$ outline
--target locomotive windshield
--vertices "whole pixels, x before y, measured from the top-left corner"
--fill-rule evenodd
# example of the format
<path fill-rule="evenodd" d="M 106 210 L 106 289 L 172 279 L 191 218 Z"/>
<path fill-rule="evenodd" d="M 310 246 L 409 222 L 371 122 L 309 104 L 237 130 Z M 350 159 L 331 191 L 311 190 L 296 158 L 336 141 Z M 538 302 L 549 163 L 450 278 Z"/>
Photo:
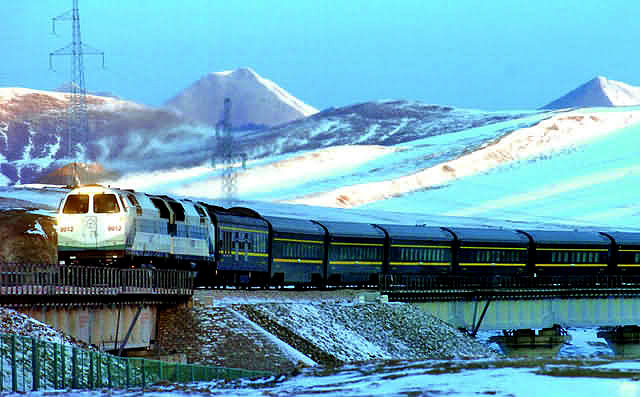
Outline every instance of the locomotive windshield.
<path fill-rule="evenodd" d="M 116 213 L 121 212 L 117 201 L 116 195 L 112 194 L 96 194 L 93 198 L 93 209 L 94 213 Z"/>
<path fill-rule="evenodd" d="M 89 204 L 89 196 L 85 194 L 74 194 L 68 196 L 63 209 L 63 214 L 83 214 L 88 212 Z"/>

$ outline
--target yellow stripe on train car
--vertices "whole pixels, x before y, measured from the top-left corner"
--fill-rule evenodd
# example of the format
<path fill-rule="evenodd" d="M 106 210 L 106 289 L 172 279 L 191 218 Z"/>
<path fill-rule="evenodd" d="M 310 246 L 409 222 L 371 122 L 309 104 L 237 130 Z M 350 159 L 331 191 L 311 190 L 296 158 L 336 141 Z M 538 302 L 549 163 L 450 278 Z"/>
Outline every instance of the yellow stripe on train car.
<path fill-rule="evenodd" d="M 322 260 L 304 259 L 298 259 L 278 258 L 274 258 L 273 260 L 274 262 L 295 263 L 303 263 L 318 264 L 322 264 L 323 262 Z"/>
<path fill-rule="evenodd" d="M 354 265 L 382 265 L 382 262 L 366 261 L 330 261 L 329 264 L 336 265 L 349 265 L 353 264 Z"/>
<path fill-rule="evenodd" d="M 289 242 L 304 243 L 322 244 L 324 243 L 323 241 L 311 240 L 290 239 L 287 238 L 275 238 L 272 240 L 277 241 Z"/>
<path fill-rule="evenodd" d="M 442 248 L 446 248 L 451 249 L 452 247 L 451 246 L 439 245 L 421 245 L 401 244 L 392 244 L 391 247 L 408 248 L 436 248 L 434 249 Z"/>
<path fill-rule="evenodd" d="M 222 251 L 221 254 L 224 255 L 230 255 L 249 256 L 262 257 L 266 257 L 269 255 L 266 253 L 256 253 L 252 252 L 236 251 Z"/>
<path fill-rule="evenodd" d="M 249 229 L 236 227 L 226 226 L 220 226 L 220 229 L 223 230 L 239 231 L 246 232 L 253 232 L 257 233 L 268 234 L 268 231 L 264 230 Z"/>
<path fill-rule="evenodd" d="M 463 266 L 501 266 L 505 267 L 509 266 L 518 267 L 524 267 L 527 265 L 523 263 L 461 263 L 458 265 Z"/>
<path fill-rule="evenodd" d="M 392 266 L 448 266 L 452 263 L 448 262 L 390 262 L 389 264 Z"/>
<path fill-rule="evenodd" d="M 590 248 L 576 249 L 556 248 L 536 248 L 536 250 L 543 251 L 561 251 L 582 252 L 608 252 L 608 249 L 592 249 Z"/>
<path fill-rule="evenodd" d="M 462 246 L 459 248 L 464 249 L 471 249 L 492 250 L 526 250 L 529 248 L 523 247 L 491 247 L 471 246 Z"/>
<path fill-rule="evenodd" d="M 333 245 L 337 245 L 354 246 L 371 246 L 382 247 L 383 245 L 384 244 L 376 243 L 359 243 L 339 242 L 332 242 L 329 244 Z"/>
<path fill-rule="evenodd" d="M 536 267 L 606 267 L 609 265 L 605 264 L 598 263 L 592 264 L 567 264 L 565 263 L 561 264 L 557 263 L 559 264 L 536 264 Z"/>

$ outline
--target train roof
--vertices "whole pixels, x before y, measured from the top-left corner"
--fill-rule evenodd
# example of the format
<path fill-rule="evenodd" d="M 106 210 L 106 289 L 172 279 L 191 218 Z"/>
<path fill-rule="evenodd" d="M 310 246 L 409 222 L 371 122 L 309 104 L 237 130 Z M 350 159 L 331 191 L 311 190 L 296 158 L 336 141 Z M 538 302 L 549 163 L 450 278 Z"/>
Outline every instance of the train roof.
<path fill-rule="evenodd" d="M 272 230 L 276 233 L 297 233 L 310 235 L 325 236 L 325 230 L 319 225 L 309 220 L 290 218 L 271 216 L 262 216 L 272 226 Z"/>
<path fill-rule="evenodd" d="M 383 231 L 370 224 L 364 223 L 346 222 L 324 221 L 315 221 L 324 226 L 332 237 L 353 237 L 376 238 L 384 239 L 385 235 Z"/>
<path fill-rule="evenodd" d="M 433 241 L 445 241 L 450 242 L 454 240 L 453 236 L 450 232 L 446 231 L 439 227 L 433 226 L 413 225 L 376 224 L 380 227 L 386 230 L 391 240 L 410 240 Z"/>
<path fill-rule="evenodd" d="M 611 245 L 611 240 L 610 239 L 597 232 L 566 230 L 519 230 L 533 238 L 534 243 L 538 244 L 553 245 Z"/>
<path fill-rule="evenodd" d="M 454 227 L 449 228 L 443 228 L 452 232 L 460 242 L 490 242 L 503 243 L 524 244 L 528 244 L 529 240 L 527 236 L 514 230 L 508 229 L 476 228 Z"/>
<path fill-rule="evenodd" d="M 254 226 L 267 227 L 267 223 L 264 219 L 241 215 L 236 215 L 228 213 L 224 213 L 216 212 L 215 215 L 219 223 L 232 224 L 242 225 L 249 226 Z"/>
<path fill-rule="evenodd" d="M 640 233 L 632 232 L 626 232 L 610 231 L 612 232 L 607 231 L 602 233 L 612 237 L 618 245 L 633 245 L 640 246 Z"/>

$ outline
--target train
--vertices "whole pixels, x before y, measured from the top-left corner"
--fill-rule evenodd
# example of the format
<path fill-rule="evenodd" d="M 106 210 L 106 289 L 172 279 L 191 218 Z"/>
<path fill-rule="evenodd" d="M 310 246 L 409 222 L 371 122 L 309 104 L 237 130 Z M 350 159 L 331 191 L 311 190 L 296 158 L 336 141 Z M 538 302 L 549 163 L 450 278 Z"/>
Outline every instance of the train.
<path fill-rule="evenodd" d="M 579 279 L 597 285 L 640 283 L 640 233 L 614 230 L 537 230 L 437 225 L 374 224 L 291 218 L 264 215 L 245 207 L 224 208 L 205 202 L 97 185 L 83 185 L 71 189 L 59 203 L 57 213 L 58 253 L 60 264 L 166 268 L 190 270 L 196 274 L 196 285 L 204 287 L 312 287 L 345 286 L 366 287 L 409 280 L 427 280 L 434 288 L 453 288 L 457 286 L 513 287 L 554 283 L 558 280 Z"/>

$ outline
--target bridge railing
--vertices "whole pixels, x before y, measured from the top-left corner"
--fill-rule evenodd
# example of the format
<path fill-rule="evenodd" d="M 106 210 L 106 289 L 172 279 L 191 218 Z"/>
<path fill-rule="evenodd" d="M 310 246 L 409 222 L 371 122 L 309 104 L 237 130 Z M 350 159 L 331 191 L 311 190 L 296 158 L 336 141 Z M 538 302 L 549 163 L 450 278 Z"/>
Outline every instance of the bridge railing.
<path fill-rule="evenodd" d="M 69 266 L 50 264 L 0 264 L 0 295 L 109 295 L 130 294 L 189 295 L 193 290 L 195 274 L 189 271 L 154 269 L 138 269 L 99 267 Z"/>
<path fill-rule="evenodd" d="M 587 290 L 604 289 L 640 289 L 640 275 L 565 275 L 543 276 L 491 275 L 487 276 L 473 275 L 401 275 L 396 274 L 380 276 L 379 288 L 384 291 L 448 291 L 476 289 L 511 289 L 534 290 L 548 290 L 583 289 Z"/>
<path fill-rule="evenodd" d="M 46 341 L 31 337 L 0 334 L 0 392 L 23 392 L 69 388 L 74 389 L 124 388 L 137 387 L 143 389 L 157 382 L 187 383 L 220 379 L 229 379 L 271 376 L 269 372 L 165 362 L 140 358 L 132 358 L 120 357 L 100 352 L 85 350 L 71 345 Z"/>

